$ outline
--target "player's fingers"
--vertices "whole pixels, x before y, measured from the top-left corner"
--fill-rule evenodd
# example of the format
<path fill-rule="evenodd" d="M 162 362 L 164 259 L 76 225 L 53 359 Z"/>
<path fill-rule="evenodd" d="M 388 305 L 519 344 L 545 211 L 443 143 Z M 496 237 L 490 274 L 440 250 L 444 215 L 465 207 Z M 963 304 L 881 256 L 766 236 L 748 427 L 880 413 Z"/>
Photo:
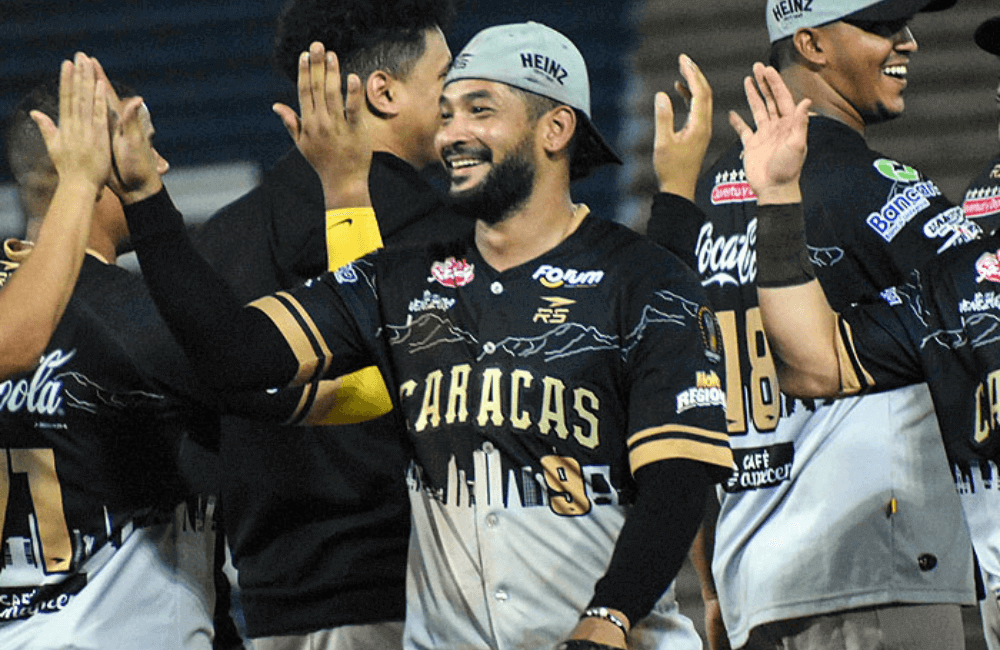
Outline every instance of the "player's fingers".
<path fill-rule="evenodd" d="M 80 112 L 81 124 L 89 127 L 92 123 L 94 106 L 95 76 L 94 68 L 91 60 L 86 55 L 81 53 L 81 70 L 78 103 Z"/>
<path fill-rule="evenodd" d="M 357 126 L 359 122 L 362 109 L 364 105 L 364 96 L 360 79 L 358 75 L 354 74 L 349 74 L 347 80 L 347 92 L 346 103 L 344 109 L 344 115 L 347 122 L 351 127 Z"/>
<path fill-rule="evenodd" d="M 326 62 L 325 49 L 322 43 L 314 42 L 310 45 L 309 56 L 309 72 L 312 106 L 315 112 L 320 115 L 327 115 L 326 97 Z M 302 117 L 306 116 L 304 108 Z"/>
<path fill-rule="evenodd" d="M 300 121 L 298 116 L 293 109 L 282 103 L 275 103 L 272 107 L 272 111 L 280 118 L 286 130 L 295 142 L 299 140 L 300 126 Z"/>
<path fill-rule="evenodd" d="M 107 134 L 108 130 L 107 87 L 105 80 L 98 78 L 94 86 L 93 102 L 92 123 L 99 134 Z"/>
<path fill-rule="evenodd" d="M 61 65 L 60 74 L 59 105 L 60 115 L 68 117 L 71 113 L 73 76 L 74 66 L 72 62 L 68 60 L 64 60 Z"/>
<path fill-rule="evenodd" d="M 326 52 L 326 59 L 325 104 L 330 116 L 342 115 L 344 111 L 343 102 L 343 96 L 341 92 L 341 77 L 338 58 L 334 52 Z"/>
<path fill-rule="evenodd" d="M 309 56 L 308 51 L 303 51 L 299 57 L 299 64 L 297 80 L 297 91 L 300 111 L 304 114 L 311 114 L 313 110 L 313 105 L 310 88 L 310 79 Z"/>
<path fill-rule="evenodd" d="M 739 137 L 745 147 L 748 139 L 752 136 L 754 132 L 736 112 L 731 110 L 728 114 L 728 119 L 729 123 Z"/>
<path fill-rule="evenodd" d="M 745 93 L 755 124 L 758 128 L 767 121 L 767 109 L 765 103 L 758 90 L 752 78 L 748 76 L 744 78 L 744 85 Z"/>
<path fill-rule="evenodd" d="M 697 65 L 690 57 L 682 54 L 680 58 L 681 71 L 691 94 L 690 109 L 687 122 L 689 128 L 703 133 L 706 129 L 710 130 L 713 106 L 712 90 L 706 78 Z"/>
<path fill-rule="evenodd" d="M 56 126 L 51 118 L 38 110 L 32 110 L 29 115 L 39 128 L 47 147 L 49 147 L 51 142 L 56 136 L 58 131 Z"/>
<path fill-rule="evenodd" d="M 654 130 L 654 150 L 659 150 L 666 145 L 666 142 L 674 136 L 674 113 L 672 103 L 668 95 L 664 92 L 657 92 L 654 99 L 654 107 L 655 123 Z"/>
<path fill-rule="evenodd" d="M 777 70 L 770 66 L 765 66 L 762 71 L 762 75 L 775 101 L 779 115 L 790 115 L 795 112 L 796 105 L 795 100 Z"/>
<path fill-rule="evenodd" d="M 687 107 L 690 107 L 690 104 L 692 96 L 690 90 L 684 81 L 680 80 L 676 80 L 673 86 L 674 90 L 683 98 Z"/>
<path fill-rule="evenodd" d="M 759 91 L 764 100 L 768 116 L 775 117 L 779 115 L 777 104 L 771 87 L 765 75 L 765 67 L 758 62 L 753 64 L 753 72 L 757 85 Z"/>

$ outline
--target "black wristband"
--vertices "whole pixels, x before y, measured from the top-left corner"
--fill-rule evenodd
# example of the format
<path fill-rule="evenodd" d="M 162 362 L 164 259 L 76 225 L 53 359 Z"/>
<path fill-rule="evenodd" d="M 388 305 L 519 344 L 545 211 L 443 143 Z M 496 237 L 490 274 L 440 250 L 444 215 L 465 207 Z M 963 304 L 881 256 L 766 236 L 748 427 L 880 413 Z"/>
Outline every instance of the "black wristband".
<path fill-rule="evenodd" d="M 619 650 L 613 646 L 603 644 L 588 640 L 570 639 L 559 644 L 556 648 L 556 650 Z"/>
<path fill-rule="evenodd" d="M 804 284 L 816 279 L 815 271 L 809 259 L 805 233 L 805 222 L 801 203 L 764 205 L 757 208 L 757 286 L 767 288 L 777 288 Z"/>

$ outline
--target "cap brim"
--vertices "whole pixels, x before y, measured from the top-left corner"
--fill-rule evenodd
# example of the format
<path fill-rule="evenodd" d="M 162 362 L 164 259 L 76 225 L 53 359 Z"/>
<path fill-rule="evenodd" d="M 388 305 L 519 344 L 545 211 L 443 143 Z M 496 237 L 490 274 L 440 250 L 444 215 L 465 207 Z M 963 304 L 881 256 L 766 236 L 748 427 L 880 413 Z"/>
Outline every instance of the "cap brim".
<path fill-rule="evenodd" d="M 608 164 L 623 164 L 622 160 L 606 141 L 586 115 L 580 109 L 575 109 L 578 122 L 583 128 L 580 134 L 582 138 L 577 145 L 578 156 L 586 156 L 589 168 L 594 168 Z"/>
<path fill-rule="evenodd" d="M 989 19 L 980 24 L 975 31 L 974 36 L 975 43 L 982 49 L 994 55 L 1000 56 L 1000 15 Z"/>
<path fill-rule="evenodd" d="M 879 22 L 886 21 L 894 21 L 909 18 L 921 12 L 929 12 L 945 10 L 955 5 L 958 0 L 885 0 L 843 17 L 842 20 L 851 19 L 861 21 Z"/>

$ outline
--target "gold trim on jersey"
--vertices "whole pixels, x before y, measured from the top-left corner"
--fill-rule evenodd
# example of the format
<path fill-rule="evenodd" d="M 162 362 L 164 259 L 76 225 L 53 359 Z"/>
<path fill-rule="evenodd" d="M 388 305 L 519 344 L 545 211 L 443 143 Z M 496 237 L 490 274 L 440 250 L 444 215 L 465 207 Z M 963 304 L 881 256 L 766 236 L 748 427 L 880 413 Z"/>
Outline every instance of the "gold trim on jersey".
<path fill-rule="evenodd" d="M 685 458 L 730 468 L 733 464 L 732 453 L 728 445 L 729 436 L 725 433 L 684 425 L 665 425 L 642 430 L 632 435 L 627 442 L 630 448 L 629 461 L 633 473 L 642 466 L 661 460 L 673 458 Z M 686 437 L 667 437 L 651 440 L 645 440 L 662 434 L 680 434 Z"/>
<path fill-rule="evenodd" d="M 252 302 L 248 305 L 262 311 L 277 327 L 293 352 L 299 364 L 299 370 L 290 384 L 297 386 L 304 384 L 316 376 L 317 370 L 321 361 L 323 375 L 328 370 L 331 359 L 331 353 L 313 320 L 294 297 L 283 290 L 271 296 L 266 296 Z M 308 334 L 294 315 L 278 297 L 284 298 L 294 309 L 308 329 Z M 310 339 L 310 333 L 319 347 L 318 352 Z"/>
<path fill-rule="evenodd" d="M 852 331 L 850 325 L 838 315 L 837 320 L 837 352 L 841 386 L 840 395 L 845 396 L 857 394 L 874 385 L 874 380 L 870 373 L 862 366 L 854 344 Z"/>

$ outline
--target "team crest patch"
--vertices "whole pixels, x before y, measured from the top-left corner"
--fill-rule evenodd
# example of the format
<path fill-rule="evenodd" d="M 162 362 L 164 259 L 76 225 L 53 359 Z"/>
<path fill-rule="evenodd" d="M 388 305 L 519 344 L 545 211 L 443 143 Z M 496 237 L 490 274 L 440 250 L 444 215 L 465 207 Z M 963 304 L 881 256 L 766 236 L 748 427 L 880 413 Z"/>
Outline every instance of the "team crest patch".
<path fill-rule="evenodd" d="M 710 200 L 713 205 L 717 205 L 733 203 L 756 201 L 757 197 L 745 179 L 745 173 L 743 169 L 717 173 L 715 180 L 715 184 L 712 189 Z"/>
<path fill-rule="evenodd" d="M 353 263 L 349 263 L 334 271 L 334 279 L 340 284 L 352 284 L 358 282 L 358 275 Z"/>
<path fill-rule="evenodd" d="M 475 277 L 473 264 L 468 263 L 465 259 L 457 260 L 453 257 L 448 257 L 445 261 L 435 261 L 431 266 L 431 275 L 428 279 L 428 282 L 437 282 L 442 285 L 448 287 L 462 287 L 472 282 Z"/>
<path fill-rule="evenodd" d="M 719 376 L 713 371 L 697 371 L 696 376 L 696 385 L 679 393 L 676 398 L 677 407 L 676 412 L 681 413 L 693 408 L 710 407 L 710 406 L 725 407 L 726 399 Z"/>
<path fill-rule="evenodd" d="M 977 273 L 976 281 L 979 282 L 987 281 L 1000 283 L 1000 262 L 997 255 L 997 253 L 984 253 L 976 261 L 975 266 Z"/>
<path fill-rule="evenodd" d="M 713 363 L 718 363 L 722 357 L 722 342 L 719 325 L 712 310 L 707 307 L 701 306 L 698 312 L 698 319 L 699 329 L 703 340 L 704 352 L 707 359 Z"/>

